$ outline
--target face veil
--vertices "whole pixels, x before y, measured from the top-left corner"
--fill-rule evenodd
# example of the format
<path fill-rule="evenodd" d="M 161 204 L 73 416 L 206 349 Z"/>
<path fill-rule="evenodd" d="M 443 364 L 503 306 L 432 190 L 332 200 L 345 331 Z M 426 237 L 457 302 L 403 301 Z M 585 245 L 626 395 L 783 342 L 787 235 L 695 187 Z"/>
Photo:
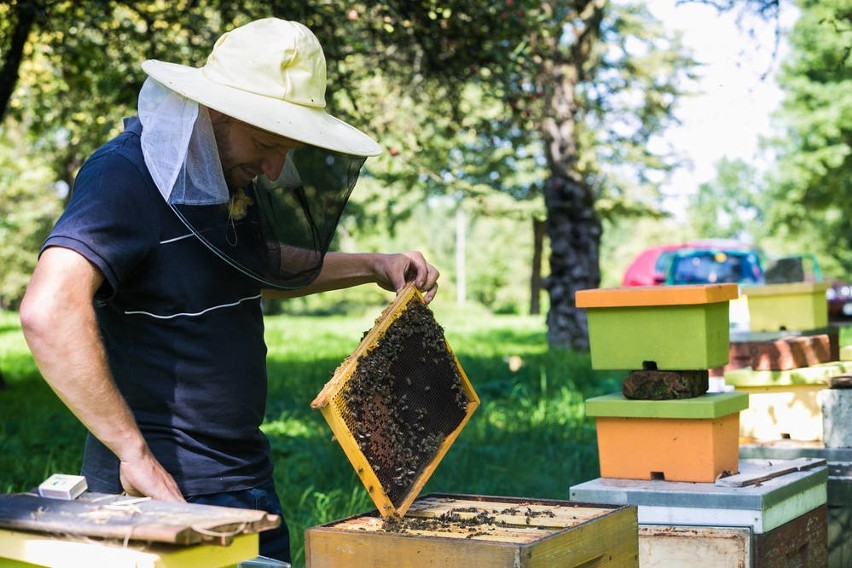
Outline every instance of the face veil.
<path fill-rule="evenodd" d="M 193 234 L 213 252 L 233 267 L 258 281 L 262 286 L 283 289 L 301 288 L 313 281 L 319 273 L 340 218 L 366 158 L 333 151 L 306 144 L 290 150 L 279 177 L 273 181 L 262 175 L 243 188 L 229 190 L 224 179 L 213 129 L 206 108 L 148 78 L 139 96 L 139 116 L 143 126 L 142 148 L 145 161 L 157 187 L 171 209 Z"/>
<path fill-rule="evenodd" d="M 266 286 L 281 289 L 302 288 L 315 279 L 322 267 L 323 259 L 329 247 L 339 220 L 366 158 L 342 154 L 311 146 L 302 146 L 289 152 L 280 176 L 275 181 L 261 175 L 243 189 L 231 191 L 226 203 L 201 205 L 182 203 L 171 204 L 173 210 L 198 239 L 229 264 Z"/>

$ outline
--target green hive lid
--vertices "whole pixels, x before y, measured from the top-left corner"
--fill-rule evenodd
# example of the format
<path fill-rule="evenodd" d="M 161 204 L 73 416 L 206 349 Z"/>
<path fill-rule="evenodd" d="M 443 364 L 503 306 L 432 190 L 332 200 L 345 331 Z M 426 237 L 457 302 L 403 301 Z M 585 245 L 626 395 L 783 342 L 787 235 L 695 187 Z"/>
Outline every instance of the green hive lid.
<path fill-rule="evenodd" d="M 784 370 L 767 370 L 755 371 L 750 368 L 734 369 L 724 373 L 726 383 L 738 387 L 757 387 L 803 385 L 823 385 L 827 387 L 827 381 L 832 377 L 852 373 L 852 361 L 835 361 L 806 367 Z"/>
<path fill-rule="evenodd" d="M 744 286 L 742 292 L 744 296 L 764 296 L 779 295 L 800 294 L 823 293 L 828 289 L 829 285 L 827 282 L 795 282 L 793 283 L 784 283 L 750 286 Z"/>
<path fill-rule="evenodd" d="M 729 415 L 748 408 L 749 398 L 747 393 L 736 392 L 710 393 L 695 398 L 670 400 L 628 400 L 620 392 L 588 399 L 585 403 L 586 416 L 605 417 L 663 418 L 670 419 L 713 419 Z"/>
<path fill-rule="evenodd" d="M 706 304 L 727 301 L 738 297 L 739 291 L 737 284 L 708 284 L 701 285 L 654 286 L 646 287 L 597 289 L 581 290 L 576 293 L 575 300 L 577 308 L 606 308 L 673 305 Z"/>

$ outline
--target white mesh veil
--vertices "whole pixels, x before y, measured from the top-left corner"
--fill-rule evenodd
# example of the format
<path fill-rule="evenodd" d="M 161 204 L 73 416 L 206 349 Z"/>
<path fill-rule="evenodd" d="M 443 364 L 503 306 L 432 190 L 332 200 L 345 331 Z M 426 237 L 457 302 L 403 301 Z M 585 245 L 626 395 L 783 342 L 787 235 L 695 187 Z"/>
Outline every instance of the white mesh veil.
<path fill-rule="evenodd" d="M 206 108 L 193 101 L 178 94 L 148 77 L 140 92 L 138 106 L 139 117 L 143 127 L 141 142 L 145 162 L 160 192 L 169 204 L 180 205 L 208 205 L 228 203 L 230 196 L 222 172 L 215 139 Z"/>
<path fill-rule="evenodd" d="M 278 179 L 270 180 L 263 175 L 237 191 L 229 190 L 224 178 L 209 114 L 204 106 L 180 95 L 150 78 L 144 84 L 139 97 L 139 115 L 143 128 L 141 143 L 146 164 L 160 192 L 170 207 L 197 238 L 228 263 L 267 286 L 282 289 L 300 288 L 311 282 L 319 272 L 340 217 L 366 158 L 332 151 L 305 144 L 289 153 Z"/>

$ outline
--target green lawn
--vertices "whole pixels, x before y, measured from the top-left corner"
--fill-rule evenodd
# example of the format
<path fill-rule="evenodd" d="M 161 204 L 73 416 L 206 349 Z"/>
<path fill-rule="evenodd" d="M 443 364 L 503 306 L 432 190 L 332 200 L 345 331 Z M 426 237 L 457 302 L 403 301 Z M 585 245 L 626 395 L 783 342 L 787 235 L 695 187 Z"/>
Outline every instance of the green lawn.
<path fill-rule="evenodd" d="M 619 389 L 617 374 L 592 372 L 588 355 L 547 351 L 544 317 L 494 316 L 484 311 L 435 308 L 436 316 L 482 403 L 423 491 L 567 499 L 569 486 L 598 476 L 594 423 L 583 417 L 583 398 Z M 379 312 L 378 308 L 358 317 L 268 316 L 267 337 L 269 348 L 270 393 L 264 429 L 271 441 L 277 482 L 293 540 L 294 566 L 303 565 L 302 533 L 308 527 L 371 509 L 373 505 L 320 413 L 308 406 L 342 360 L 352 352 Z M 21 336 L 16 314 L 0 313 L 0 365 L 8 386 L 0 394 L 0 489 L 4 492 L 27 491 L 53 472 L 75 473 L 79 467 L 84 430 L 41 380 Z M 510 360 L 521 365 L 515 370 L 510 369 Z"/>
<path fill-rule="evenodd" d="M 594 422 L 583 417 L 583 399 L 619 390 L 622 373 L 593 372 L 587 355 L 547 350 L 544 317 L 498 316 L 476 310 L 436 307 L 436 316 L 482 403 L 423 491 L 566 499 L 571 485 L 598 477 Z M 352 352 L 379 312 L 379 308 L 357 317 L 319 317 L 276 315 L 266 318 L 269 352 L 270 395 L 264 429 L 271 441 L 278 485 L 293 540 L 294 566 L 303 565 L 303 529 L 374 508 L 369 498 L 319 412 L 308 405 L 346 356 Z M 0 366 L 8 387 L 0 392 L 0 492 L 29 490 L 53 472 L 75 473 L 79 467 L 84 430 L 42 382 L 23 342 L 16 314 L 0 312 Z M 845 328 L 842 343 L 852 343 L 852 328 Z"/>

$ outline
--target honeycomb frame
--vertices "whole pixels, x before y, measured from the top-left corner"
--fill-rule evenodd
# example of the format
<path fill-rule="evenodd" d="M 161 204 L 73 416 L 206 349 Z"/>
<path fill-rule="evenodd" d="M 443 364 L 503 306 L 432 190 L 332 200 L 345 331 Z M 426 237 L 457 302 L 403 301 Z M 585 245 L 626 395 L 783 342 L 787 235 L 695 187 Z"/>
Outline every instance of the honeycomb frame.
<path fill-rule="evenodd" d="M 481 402 L 445 338 L 442 329 L 415 286 L 409 283 L 382 313 L 351 355 L 344 360 L 311 404 L 312 408 L 319 409 L 383 519 L 402 518 Z M 412 326 L 406 332 L 407 346 L 394 341 L 411 317 L 419 318 L 420 327 Z M 370 357 L 391 361 L 379 369 L 371 364 Z M 394 457 L 382 456 L 376 449 L 400 453 Z M 368 387 L 378 386 L 379 390 L 364 392 L 365 379 Z M 414 381 L 406 371 L 406 365 L 415 374 Z M 398 363 L 398 359 L 404 356 L 406 360 Z M 411 365 L 415 354 L 419 358 Z"/>

